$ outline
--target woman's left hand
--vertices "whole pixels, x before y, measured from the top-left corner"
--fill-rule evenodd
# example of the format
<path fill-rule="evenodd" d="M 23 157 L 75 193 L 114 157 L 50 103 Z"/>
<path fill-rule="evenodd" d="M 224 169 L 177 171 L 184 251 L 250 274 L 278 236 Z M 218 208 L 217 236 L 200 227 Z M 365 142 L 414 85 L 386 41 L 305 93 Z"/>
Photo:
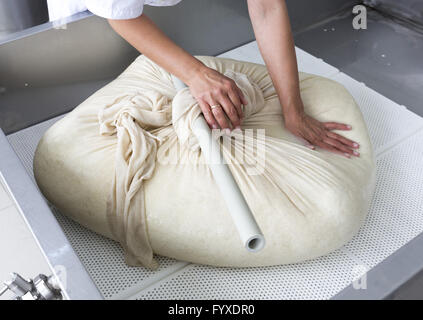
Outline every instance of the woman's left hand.
<path fill-rule="evenodd" d="M 351 126 L 346 124 L 331 122 L 321 122 L 309 116 L 304 111 L 296 114 L 292 114 L 285 117 L 285 125 L 288 130 L 295 135 L 303 139 L 308 143 L 307 147 L 313 149 L 317 146 L 330 151 L 344 156 L 348 158 L 352 156 L 359 156 L 359 153 L 355 149 L 359 149 L 359 144 L 340 135 L 331 130 L 351 130 Z"/>

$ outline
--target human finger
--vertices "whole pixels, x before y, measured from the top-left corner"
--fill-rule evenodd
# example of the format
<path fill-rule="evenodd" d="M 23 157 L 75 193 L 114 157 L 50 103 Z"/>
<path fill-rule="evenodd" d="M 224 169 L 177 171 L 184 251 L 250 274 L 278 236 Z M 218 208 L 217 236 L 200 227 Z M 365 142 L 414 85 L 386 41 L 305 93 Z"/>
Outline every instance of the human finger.
<path fill-rule="evenodd" d="M 324 122 L 323 124 L 326 129 L 331 130 L 351 130 L 352 127 L 350 125 L 341 123 L 333 122 Z"/>
<path fill-rule="evenodd" d="M 204 117 L 210 128 L 215 129 L 219 128 L 218 122 L 216 120 L 213 114 L 209 105 L 203 100 L 199 100 L 199 105 Z"/>
<path fill-rule="evenodd" d="M 225 129 L 230 130 L 229 128 L 229 124 L 225 116 L 224 110 L 222 109 L 221 105 L 215 102 L 210 104 L 211 111 L 213 115 L 218 123 L 221 129 Z"/>
<path fill-rule="evenodd" d="M 351 148 L 359 148 L 359 144 L 336 133 L 332 132 L 328 132 L 327 135 L 332 138 L 335 139 L 348 146 Z"/>
<path fill-rule="evenodd" d="M 224 95 L 221 95 L 219 101 L 220 104 L 225 112 L 231 123 L 233 128 L 239 128 L 240 126 L 240 119 L 237 112 L 236 108 L 231 101 L 228 96 Z"/>
<path fill-rule="evenodd" d="M 324 142 L 334 147 L 340 151 L 347 154 L 354 155 L 355 155 L 354 152 L 356 150 L 353 150 L 340 142 L 338 140 L 328 137 L 323 139 Z"/>

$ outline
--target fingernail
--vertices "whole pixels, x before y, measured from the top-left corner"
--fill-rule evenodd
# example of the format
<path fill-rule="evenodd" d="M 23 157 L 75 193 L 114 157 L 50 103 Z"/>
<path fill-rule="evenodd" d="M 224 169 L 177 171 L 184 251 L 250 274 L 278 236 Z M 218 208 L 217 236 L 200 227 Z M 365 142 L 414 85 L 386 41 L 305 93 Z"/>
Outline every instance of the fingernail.
<path fill-rule="evenodd" d="M 228 135 L 232 134 L 231 133 L 231 130 L 229 128 L 225 128 L 227 129 L 224 129 L 224 133 Z"/>
<path fill-rule="evenodd" d="M 214 124 L 213 126 L 212 124 L 212 127 L 213 129 L 217 129 L 218 127 L 218 126 Z"/>
<path fill-rule="evenodd" d="M 347 128 L 350 129 L 352 128 L 351 125 L 347 125 Z"/>
<path fill-rule="evenodd" d="M 344 155 L 348 158 L 350 158 L 351 157 L 349 153 L 344 153 Z"/>
<path fill-rule="evenodd" d="M 355 156 L 359 156 L 360 154 L 360 153 L 354 150 L 353 153 Z"/>
<path fill-rule="evenodd" d="M 236 126 L 235 129 L 237 130 L 241 130 L 241 127 L 240 126 Z"/>
<path fill-rule="evenodd" d="M 357 148 L 359 147 L 359 144 L 357 143 L 353 143 L 353 146 Z"/>

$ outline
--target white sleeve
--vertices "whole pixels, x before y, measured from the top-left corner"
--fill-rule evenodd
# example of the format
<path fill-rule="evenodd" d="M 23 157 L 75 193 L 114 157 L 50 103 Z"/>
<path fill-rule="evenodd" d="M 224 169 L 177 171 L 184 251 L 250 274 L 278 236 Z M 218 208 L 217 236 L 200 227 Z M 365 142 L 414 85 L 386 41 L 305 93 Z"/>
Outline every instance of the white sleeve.
<path fill-rule="evenodd" d="M 84 0 L 86 6 L 89 11 L 96 15 L 103 17 L 103 18 L 120 20 L 123 19 L 131 19 L 139 17 L 143 13 L 144 0 Z"/>
<path fill-rule="evenodd" d="M 47 0 L 48 9 L 49 13 L 49 20 L 52 21 L 64 18 L 72 15 L 87 10 L 83 0 Z"/>

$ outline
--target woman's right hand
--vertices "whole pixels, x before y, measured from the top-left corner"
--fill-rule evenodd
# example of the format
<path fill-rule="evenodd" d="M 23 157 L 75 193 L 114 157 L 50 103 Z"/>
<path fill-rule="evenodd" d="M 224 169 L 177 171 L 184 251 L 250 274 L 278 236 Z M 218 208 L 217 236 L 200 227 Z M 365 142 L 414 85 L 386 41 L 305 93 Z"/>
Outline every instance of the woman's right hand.
<path fill-rule="evenodd" d="M 234 81 L 215 70 L 208 67 L 204 66 L 187 82 L 191 93 L 198 102 L 207 123 L 213 129 L 223 129 L 227 131 L 233 129 L 239 129 L 243 118 L 243 114 L 242 105 L 246 105 L 247 101 L 243 94 Z"/>
<path fill-rule="evenodd" d="M 234 129 L 240 126 L 243 115 L 242 104 L 246 105 L 247 102 L 242 93 L 233 80 L 208 67 L 177 45 L 160 30 L 149 17 L 143 14 L 139 17 L 134 19 L 118 20 L 109 20 L 110 26 L 138 50 L 154 62 L 172 74 L 176 76 L 189 86 L 191 93 L 197 100 L 208 124 L 211 128 Z"/>

